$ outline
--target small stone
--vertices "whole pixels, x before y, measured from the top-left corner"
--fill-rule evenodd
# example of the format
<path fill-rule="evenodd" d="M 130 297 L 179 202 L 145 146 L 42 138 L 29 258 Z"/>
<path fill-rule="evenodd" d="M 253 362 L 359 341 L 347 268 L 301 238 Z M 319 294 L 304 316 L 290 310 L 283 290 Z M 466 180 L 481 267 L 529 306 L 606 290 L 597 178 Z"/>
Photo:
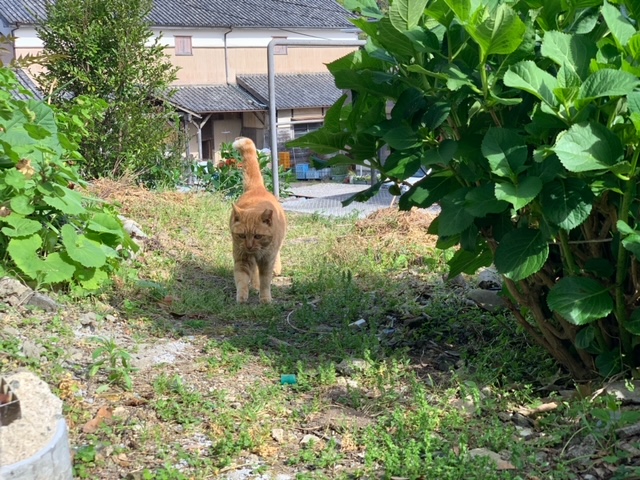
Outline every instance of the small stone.
<path fill-rule="evenodd" d="M 356 358 L 348 358 L 350 359 L 345 359 L 336 366 L 336 370 L 344 375 L 349 376 L 353 375 L 359 372 L 363 372 L 369 369 L 369 364 L 365 360 Z"/>
<path fill-rule="evenodd" d="M 97 318 L 97 314 L 94 312 L 87 312 L 89 313 L 84 313 L 80 316 L 79 320 L 81 325 L 86 327 L 91 326 L 95 326 L 96 324 Z"/>
<path fill-rule="evenodd" d="M 498 417 L 501 421 L 506 422 L 510 422 L 512 418 L 512 415 L 508 413 L 504 412 L 499 412 L 498 415 Z"/>
<path fill-rule="evenodd" d="M 631 381 L 631 389 L 629 389 L 624 381 L 619 381 L 607 385 L 606 392 L 612 394 L 624 404 L 640 404 L 640 381 Z"/>
<path fill-rule="evenodd" d="M 492 313 L 507 307 L 506 301 L 498 295 L 498 292 L 489 290 L 477 289 L 472 289 L 467 292 L 467 296 L 480 307 Z"/>
<path fill-rule="evenodd" d="M 446 278 L 446 283 L 451 286 L 466 287 L 467 283 L 465 279 L 462 274 L 459 274 L 452 278 Z"/>
<path fill-rule="evenodd" d="M 33 293 L 32 289 L 24 285 L 19 281 L 9 277 L 3 277 L 0 281 L 0 300 L 12 306 L 21 305 L 26 302 Z"/>
<path fill-rule="evenodd" d="M 284 439 L 284 429 L 278 428 L 273 428 L 271 434 L 272 438 L 278 443 L 283 443 Z"/>
<path fill-rule="evenodd" d="M 300 443 L 304 445 L 308 444 L 311 442 L 317 443 L 320 442 L 320 438 L 314 435 L 310 434 L 306 434 L 302 439 Z"/>
<path fill-rule="evenodd" d="M 17 337 L 20 335 L 20 331 L 16 328 L 9 326 L 7 326 L 3 328 L 2 332 L 3 336 L 7 335 L 5 336 Z"/>
<path fill-rule="evenodd" d="M 46 349 L 40 345 L 39 345 L 28 339 L 23 342 L 22 347 L 22 351 L 27 358 L 36 359 L 40 359 L 42 355 L 46 352 Z"/>
<path fill-rule="evenodd" d="M 505 460 L 498 454 L 494 452 L 484 448 L 477 448 L 471 450 L 468 452 L 469 456 L 473 458 L 479 456 L 488 457 L 494 461 L 498 470 L 511 470 L 516 468 L 509 462 Z"/>
<path fill-rule="evenodd" d="M 479 272 L 477 277 L 478 283 L 478 288 L 488 290 L 500 290 L 502 287 L 502 279 L 500 275 L 494 268 L 485 268 Z"/>
<path fill-rule="evenodd" d="M 515 427 L 519 436 L 525 440 L 529 440 L 535 437 L 535 434 L 533 430 L 529 428 L 517 426 Z"/>
<path fill-rule="evenodd" d="M 354 380 L 343 377 L 338 377 L 336 380 L 336 385 L 350 388 L 355 389 L 359 388 L 359 384 Z"/>
<path fill-rule="evenodd" d="M 58 304 L 52 299 L 46 295 L 42 294 L 38 292 L 34 292 L 27 302 L 27 305 L 33 306 L 41 309 L 48 312 L 54 312 L 58 310 Z"/>
<path fill-rule="evenodd" d="M 107 320 L 109 322 L 114 322 L 116 321 L 116 317 L 114 315 L 110 314 L 109 314 L 105 316 L 105 320 Z"/>
<path fill-rule="evenodd" d="M 511 419 L 515 425 L 520 427 L 527 428 L 533 426 L 534 422 L 529 418 L 517 412 L 512 415 Z"/>

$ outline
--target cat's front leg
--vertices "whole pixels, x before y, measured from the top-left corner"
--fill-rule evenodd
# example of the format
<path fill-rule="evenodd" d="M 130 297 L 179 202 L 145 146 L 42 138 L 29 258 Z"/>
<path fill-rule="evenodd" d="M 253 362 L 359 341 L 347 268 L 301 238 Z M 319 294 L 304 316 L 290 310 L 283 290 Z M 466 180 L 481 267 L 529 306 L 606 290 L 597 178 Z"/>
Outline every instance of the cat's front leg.
<path fill-rule="evenodd" d="M 249 295 L 249 289 L 251 278 L 249 270 L 246 265 L 240 264 L 235 264 L 234 269 L 234 277 L 236 288 L 236 301 L 239 303 L 244 303 L 248 301 Z"/>
<path fill-rule="evenodd" d="M 272 303 L 271 288 L 271 283 L 273 275 L 273 262 L 269 262 L 266 264 L 259 265 L 260 289 L 259 295 L 260 297 L 260 302 L 264 304 Z"/>

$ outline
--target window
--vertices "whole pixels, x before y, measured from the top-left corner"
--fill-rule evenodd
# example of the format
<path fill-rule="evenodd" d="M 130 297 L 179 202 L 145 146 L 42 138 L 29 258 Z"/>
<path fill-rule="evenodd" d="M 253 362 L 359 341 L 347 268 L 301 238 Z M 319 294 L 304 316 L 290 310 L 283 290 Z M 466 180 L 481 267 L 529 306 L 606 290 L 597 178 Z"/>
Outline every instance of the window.
<path fill-rule="evenodd" d="M 175 55 L 192 55 L 192 36 L 175 36 Z"/>

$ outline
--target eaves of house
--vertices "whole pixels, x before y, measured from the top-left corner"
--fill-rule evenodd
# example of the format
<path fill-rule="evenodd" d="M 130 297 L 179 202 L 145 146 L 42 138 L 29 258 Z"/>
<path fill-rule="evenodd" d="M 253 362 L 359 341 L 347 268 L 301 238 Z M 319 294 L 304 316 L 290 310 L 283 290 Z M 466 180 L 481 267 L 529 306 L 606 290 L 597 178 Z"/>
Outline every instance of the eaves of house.
<path fill-rule="evenodd" d="M 157 27 L 220 28 L 294 28 L 342 29 L 354 27 L 348 20 L 349 14 L 333 0 L 154 0 L 149 19 L 151 25 Z M 0 0 L 0 16 L 7 26 L 35 25 L 38 20 L 45 17 L 45 0 Z"/>

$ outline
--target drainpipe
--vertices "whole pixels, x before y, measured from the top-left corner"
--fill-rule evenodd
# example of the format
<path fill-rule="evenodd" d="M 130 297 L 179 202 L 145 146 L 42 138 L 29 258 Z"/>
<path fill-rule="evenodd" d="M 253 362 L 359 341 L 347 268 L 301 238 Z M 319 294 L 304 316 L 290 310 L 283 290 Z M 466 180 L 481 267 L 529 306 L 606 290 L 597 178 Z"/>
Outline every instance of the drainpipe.
<path fill-rule="evenodd" d="M 230 83 L 229 78 L 229 61 L 228 56 L 227 39 L 227 35 L 232 32 L 233 29 L 230 25 L 228 31 L 224 33 L 224 47 L 225 69 L 225 77 L 227 85 L 231 84 Z"/>
<path fill-rule="evenodd" d="M 366 41 L 360 40 L 305 40 L 274 39 L 269 42 L 267 50 L 268 64 L 268 93 L 269 123 L 272 163 L 273 185 L 274 194 L 278 199 L 279 195 L 279 179 L 277 133 L 277 114 L 275 84 L 275 61 L 274 54 L 276 45 L 284 45 L 294 47 L 307 47 L 312 46 L 321 47 L 344 46 L 362 46 L 366 44 Z"/>

